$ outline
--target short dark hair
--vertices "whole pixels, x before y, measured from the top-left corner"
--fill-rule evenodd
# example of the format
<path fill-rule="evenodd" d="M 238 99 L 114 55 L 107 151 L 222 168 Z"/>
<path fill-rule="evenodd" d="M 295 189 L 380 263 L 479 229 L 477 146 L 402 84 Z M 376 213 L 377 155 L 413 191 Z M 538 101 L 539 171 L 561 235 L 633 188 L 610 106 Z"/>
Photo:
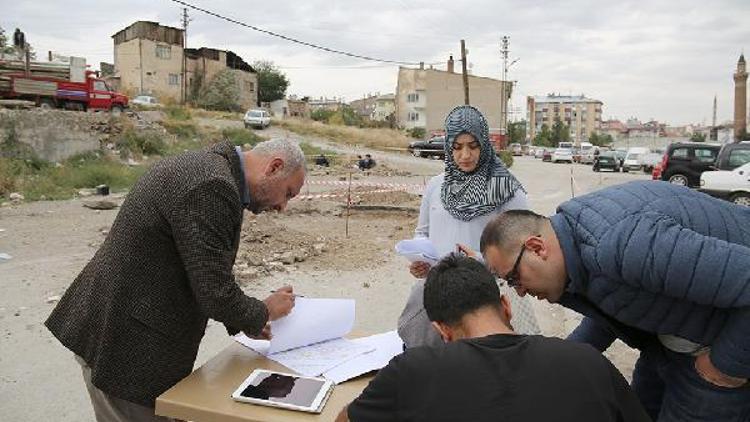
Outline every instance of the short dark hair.
<path fill-rule="evenodd" d="M 499 289 L 494 276 L 490 272 L 483 264 L 472 258 L 452 253 L 443 259 L 431 269 L 425 282 L 424 293 L 424 306 L 429 320 L 453 325 L 459 322 L 463 316 L 476 310 L 489 305 L 501 306 Z"/>
<path fill-rule="evenodd" d="M 487 224 L 483 230 L 480 240 L 480 251 L 484 254 L 489 246 L 494 246 L 502 250 L 511 244 L 514 245 L 521 239 L 539 234 L 543 224 L 548 218 L 529 210 L 511 210 L 506 211 L 495 217 Z"/>

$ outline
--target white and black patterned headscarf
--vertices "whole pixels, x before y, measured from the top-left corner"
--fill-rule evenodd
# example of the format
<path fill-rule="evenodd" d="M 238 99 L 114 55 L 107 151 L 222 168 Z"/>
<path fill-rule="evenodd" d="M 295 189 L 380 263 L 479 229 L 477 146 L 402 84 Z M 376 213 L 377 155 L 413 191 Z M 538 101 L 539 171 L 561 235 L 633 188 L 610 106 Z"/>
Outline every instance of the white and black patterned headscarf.
<path fill-rule="evenodd" d="M 454 217 L 463 221 L 468 221 L 496 210 L 512 198 L 518 189 L 525 190 L 520 182 L 510 173 L 497 156 L 489 139 L 489 131 L 487 121 L 478 109 L 464 104 L 455 108 L 446 116 L 445 125 L 446 136 L 445 147 L 445 174 L 441 192 L 443 207 Z M 452 151 L 455 140 L 462 133 L 469 133 L 480 143 L 480 156 L 476 169 L 470 173 L 463 172 L 454 162 Z"/>

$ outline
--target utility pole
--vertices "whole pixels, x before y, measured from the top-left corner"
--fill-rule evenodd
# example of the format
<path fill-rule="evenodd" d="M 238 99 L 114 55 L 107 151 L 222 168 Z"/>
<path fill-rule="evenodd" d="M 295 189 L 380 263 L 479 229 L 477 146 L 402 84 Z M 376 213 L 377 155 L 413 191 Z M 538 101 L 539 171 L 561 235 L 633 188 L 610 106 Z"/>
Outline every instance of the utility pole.
<path fill-rule="evenodd" d="M 190 21 L 188 14 L 187 8 L 182 8 L 182 18 L 183 40 L 182 61 L 181 84 L 181 104 L 185 105 L 187 94 L 186 61 L 185 49 L 187 48 L 187 28 Z"/>
<path fill-rule="evenodd" d="M 466 57 L 467 53 L 465 46 L 465 40 L 462 39 L 460 43 L 461 45 L 462 74 L 463 74 L 464 97 L 466 105 L 470 105 L 469 92 L 468 76 L 467 69 L 467 61 Z"/>
<path fill-rule="evenodd" d="M 507 123 L 507 98 L 508 96 L 506 90 L 508 66 L 509 42 L 509 36 L 503 36 L 501 40 L 502 42 L 501 52 L 503 60 L 501 87 L 501 130 L 504 134 L 508 134 Z"/>

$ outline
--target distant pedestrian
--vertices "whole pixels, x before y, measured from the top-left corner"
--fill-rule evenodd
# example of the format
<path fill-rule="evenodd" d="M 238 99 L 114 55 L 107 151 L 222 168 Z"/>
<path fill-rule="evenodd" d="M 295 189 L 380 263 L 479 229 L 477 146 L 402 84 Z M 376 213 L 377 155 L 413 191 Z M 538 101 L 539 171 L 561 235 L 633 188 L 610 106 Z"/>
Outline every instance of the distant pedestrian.
<path fill-rule="evenodd" d="M 569 338 L 590 344 L 603 352 L 618 338 L 641 352 L 633 373 L 633 387 L 652 418 L 661 422 L 696 421 L 750 421 L 750 209 L 735 205 L 686 188 L 663 182 L 648 181 L 623 184 L 576 198 L 561 205 L 550 219 L 528 211 L 509 211 L 489 222 L 482 235 L 481 250 L 489 266 L 519 292 L 565 306 L 586 316 Z"/>
<path fill-rule="evenodd" d="M 327 158 L 324 154 L 320 154 L 315 160 L 315 165 L 323 167 L 329 167 L 330 164 Z"/>
<path fill-rule="evenodd" d="M 371 154 L 367 154 L 365 155 L 364 164 L 364 169 L 369 170 L 375 167 L 376 163 L 374 159 L 372 158 Z"/>

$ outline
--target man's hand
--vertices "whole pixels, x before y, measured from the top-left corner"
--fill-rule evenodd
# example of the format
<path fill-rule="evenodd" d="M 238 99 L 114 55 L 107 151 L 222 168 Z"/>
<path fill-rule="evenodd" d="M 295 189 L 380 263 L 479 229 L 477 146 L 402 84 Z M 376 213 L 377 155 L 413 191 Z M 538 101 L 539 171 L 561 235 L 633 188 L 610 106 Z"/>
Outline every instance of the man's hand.
<path fill-rule="evenodd" d="M 418 261 L 410 264 L 409 268 L 410 272 L 414 277 L 419 278 L 426 278 L 427 275 L 430 269 L 430 266 L 427 262 Z"/>
<path fill-rule="evenodd" d="M 476 259 L 477 255 L 478 255 L 476 251 L 475 251 L 469 247 L 463 244 L 456 244 L 457 248 L 457 251 L 464 254 L 468 257 Z"/>
<path fill-rule="evenodd" d="M 285 286 L 277 290 L 265 299 L 264 302 L 268 311 L 269 320 L 273 321 L 283 317 L 289 314 L 294 306 L 295 296 L 293 293 L 293 288 L 290 286 Z"/>
<path fill-rule="evenodd" d="M 262 330 L 260 334 L 256 335 L 248 335 L 250 338 L 258 340 L 271 340 L 272 336 L 270 323 L 267 323 Z"/>
<path fill-rule="evenodd" d="M 749 381 L 745 378 L 740 378 L 727 375 L 723 373 L 710 362 L 709 351 L 696 357 L 694 365 L 699 376 L 708 382 L 717 386 L 729 388 L 737 388 L 744 385 Z"/>

